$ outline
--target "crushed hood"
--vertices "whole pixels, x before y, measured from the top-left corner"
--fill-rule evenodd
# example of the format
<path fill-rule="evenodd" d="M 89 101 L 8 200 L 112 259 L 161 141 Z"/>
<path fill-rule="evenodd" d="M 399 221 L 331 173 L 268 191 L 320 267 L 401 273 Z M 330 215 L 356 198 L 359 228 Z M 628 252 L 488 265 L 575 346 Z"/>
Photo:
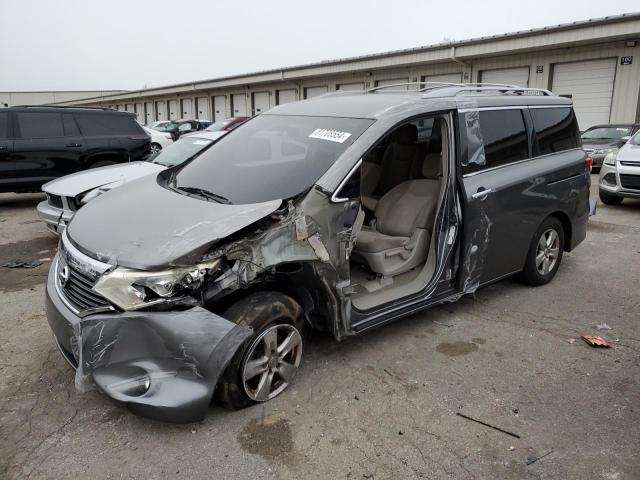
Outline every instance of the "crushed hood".
<path fill-rule="evenodd" d="M 101 186 L 120 181 L 126 182 L 167 169 L 164 166 L 148 162 L 140 161 L 124 164 L 119 164 L 96 168 L 68 175 L 47 183 L 41 189 L 47 193 L 61 196 L 74 197 L 80 194 Z"/>
<path fill-rule="evenodd" d="M 156 174 L 132 181 L 100 196 L 78 211 L 68 226 L 68 233 L 72 242 L 87 255 L 109 264 L 144 270 L 162 269 L 174 265 L 190 265 L 198 261 L 208 248 L 216 242 L 274 212 L 281 205 L 281 200 L 245 205 L 227 205 L 187 196 L 162 187 L 157 182 Z"/>

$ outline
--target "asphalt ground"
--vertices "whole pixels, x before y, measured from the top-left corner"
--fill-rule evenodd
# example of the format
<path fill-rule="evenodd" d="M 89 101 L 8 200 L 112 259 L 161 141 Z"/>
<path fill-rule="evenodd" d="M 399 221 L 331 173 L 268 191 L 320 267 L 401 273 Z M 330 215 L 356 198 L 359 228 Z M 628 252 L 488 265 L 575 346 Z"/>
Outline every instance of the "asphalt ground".
<path fill-rule="evenodd" d="M 590 220 L 587 238 L 574 252 L 565 255 L 558 275 L 551 284 L 533 289 L 509 279 L 485 288 L 452 304 L 443 305 L 339 344 L 327 335 L 314 335 L 306 342 L 302 366 L 291 389 L 271 402 L 233 413 L 213 405 L 203 423 L 176 426 L 139 418 L 119 408 L 97 392 L 77 393 L 73 373 L 56 349 L 44 313 L 44 282 L 57 242 L 36 219 L 35 208 L 42 195 L 0 194 L 0 265 L 13 260 L 41 261 L 43 265 L 28 269 L 0 269 L 0 479 L 90 478 L 95 479 L 225 478 L 348 479 L 423 478 L 440 479 L 640 479 L 640 201 L 625 200 L 619 208 L 599 205 L 597 215 Z M 612 343 L 610 350 L 590 347 L 579 338 L 581 334 L 600 334 Z M 515 434 L 518 438 L 464 418 L 458 412 Z M 611 330 L 596 329 L 605 322 Z"/>

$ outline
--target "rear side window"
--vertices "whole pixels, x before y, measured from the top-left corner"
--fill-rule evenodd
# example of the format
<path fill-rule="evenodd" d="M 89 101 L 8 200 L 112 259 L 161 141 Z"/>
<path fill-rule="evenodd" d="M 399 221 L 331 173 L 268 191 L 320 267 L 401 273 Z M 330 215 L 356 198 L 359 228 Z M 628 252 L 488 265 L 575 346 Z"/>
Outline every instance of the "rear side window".
<path fill-rule="evenodd" d="M 8 138 L 8 113 L 4 112 L 0 112 L 0 139 L 4 139 Z"/>
<path fill-rule="evenodd" d="M 580 144 L 578 124 L 573 110 L 570 108 L 531 108 L 530 111 L 532 117 L 537 140 L 534 143 L 534 156 L 544 155 L 566 150 L 577 148 Z"/>
<path fill-rule="evenodd" d="M 75 113 L 74 115 L 83 135 L 88 136 L 136 135 L 144 133 L 139 125 L 135 122 L 134 118 L 127 115 L 109 114 L 83 113 Z"/>
<path fill-rule="evenodd" d="M 63 116 L 59 113 L 26 112 L 16 113 L 17 122 L 19 129 L 21 138 L 49 138 L 64 137 L 62 117 Z"/>
<path fill-rule="evenodd" d="M 515 162 L 529 158 L 528 143 L 528 138 L 521 109 L 511 110 L 484 110 L 479 112 L 480 130 L 484 147 L 485 165 L 471 164 L 464 166 L 463 173 L 471 173 Z"/>

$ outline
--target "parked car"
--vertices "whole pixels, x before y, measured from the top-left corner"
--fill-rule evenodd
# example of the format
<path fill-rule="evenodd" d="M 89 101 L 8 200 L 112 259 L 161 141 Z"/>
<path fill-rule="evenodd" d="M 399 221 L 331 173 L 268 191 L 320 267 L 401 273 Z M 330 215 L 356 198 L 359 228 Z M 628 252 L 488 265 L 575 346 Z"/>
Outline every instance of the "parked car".
<path fill-rule="evenodd" d="M 195 120 L 181 119 L 182 120 L 155 122 L 150 128 L 160 131 L 170 133 L 173 139 L 177 140 L 181 135 L 202 130 L 203 130 L 212 124 L 208 121 Z"/>
<path fill-rule="evenodd" d="M 150 154 L 155 155 L 161 151 L 164 148 L 173 143 L 173 138 L 171 134 L 167 132 L 162 132 L 143 126 L 143 130 L 148 134 L 151 139 L 150 150 Z"/>
<path fill-rule="evenodd" d="M 631 198 L 640 199 L 640 131 L 638 131 L 628 142 L 619 149 L 609 153 L 604 160 L 601 172 L 599 178 L 599 195 L 600 199 L 604 204 L 611 205 L 620 205 L 624 198 Z"/>
<path fill-rule="evenodd" d="M 182 138 L 170 144 L 166 149 L 156 152 L 146 161 L 138 161 L 123 165 L 106 166 L 72 174 L 47 183 L 41 188 L 48 198 L 37 205 L 37 214 L 51 232 L 58 235 L 64 230 L 77 210 L 100 195 L 127 182 L 177 165 L 188 160 L 225 134 L 226 132 L 210 132 L 202 131 L 187 138 Z"/>
<path fill-rule="evenodd" d="M 609 125 L 598 125 L 591 127 L 581 134 L 584 149 L 593 160 L 593 171 L 598 172 L 602 166 L 604 159 L 608 154 L 624 145 L 640 128 L 640 124 L 613 124 Z"/>
<path fill-rule="evenodd" d="M 43 184 L 53 179 L 76 172 L 88 169 L 143 159 L 150 152 L 150 139 L 135 119 L 135 114 L 100 108 L 25 106 L 3 108 L 0 112 L 0 192 L 38 191 Z"/>
<path fill-rule="evenodd" d="M 542 90 L 463 85 L 402 92 L 369 91 L 325 96 L 279 106 L 244 123 L 194 159 L 154 175 L 143 177 L 101 196 L 79 211 L 61 237 L 61 247 L 48 276 L 46 299 L 48 320 L 63 355 L 76 370 L 78 383 L 93 381 L 100 391 L 134 413 L 166 421 L 189 422 L 203 417 L 213 398 L 232 410 L 275 398 L 292 384 L 302 358 L 303 328 L 330 331 L 338 341 L 370 330 L 435 304 L 454 301 L 480 287 L 518 273 L 528 285 L 543 285 L 555 278 L 564 254 L 584 241 L 589 213 L 590 163 L 581 147 L 578 126 L 570 100 Z M 418 125 L 429 125 L 432 134 L 418 138 Z"/>

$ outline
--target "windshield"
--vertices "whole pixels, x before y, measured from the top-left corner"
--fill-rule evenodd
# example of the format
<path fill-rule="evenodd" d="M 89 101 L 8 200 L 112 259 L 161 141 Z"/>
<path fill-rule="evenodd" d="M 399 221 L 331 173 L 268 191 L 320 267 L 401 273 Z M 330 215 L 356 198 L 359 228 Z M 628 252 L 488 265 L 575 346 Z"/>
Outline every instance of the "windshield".
<path fill-rule="evenodd" d="M 168 122 L 163 122 L 155 125 L 152 128 L 159 131 L 168 131 L 173 130 L 177 128 L 177 124 L 174 122 L 166 121 Z"/>
<path fill-rule="evenodd" d="M 625 136 L 630 135 L 631 129 L 630 127 L 595 127 L 588 130 L 582 134 L 581 139 L 599 139 L 618 140 Z"/>
<path fill-rule="evenodd" d="M 159 164 L 164 166 L 171 167 L 181 164 L 212 143 L 212 140 L 204 139 L 196 137 L 183 137 L 160 151 L 155 157 L 151 159 L 151 163 Z"/>
<path fill-rule="evenodd" d="M 184 166 L 176 173 L 173 187 L 180 189 L 201 189 L 225 198 L 235 204 L 249 204 L 289 198 L 311 187 L 331 166 L 338 158 L 374 121 L 369 119 L 293 116 L 260 115 L 233 130 L 205 152 Z"/>

